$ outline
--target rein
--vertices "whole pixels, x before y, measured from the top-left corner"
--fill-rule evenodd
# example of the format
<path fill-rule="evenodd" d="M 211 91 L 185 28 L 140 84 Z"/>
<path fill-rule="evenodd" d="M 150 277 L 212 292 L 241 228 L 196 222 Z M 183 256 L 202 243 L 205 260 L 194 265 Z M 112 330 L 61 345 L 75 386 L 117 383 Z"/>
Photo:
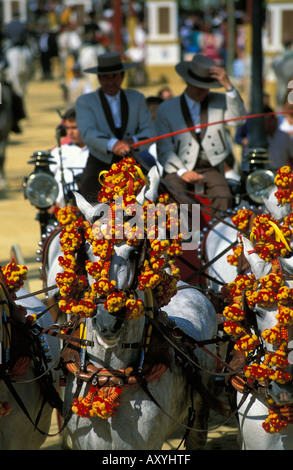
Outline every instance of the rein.
<path fill-rule="evenodd" d="M 4 326 L 0 330 L 0 341 L 1 355 L 3 348 L 4 358 L 0 365 L 0 378 L 5 384 L 22 411 L 37 431 L 46 436 L 53 436 L 41 430 L 38 426 L 43 409 L 46 403 L 62 412 L 63 403 L 54 387 L 50 369 L 45 367 L 46 361 L 45 353 L 39 338 L 39 331 L 36 332 L 36 325 L 32 325 L 28 322 L 23 321 L 19 312 L 18 308 L 5 285 L 2 273 L 1 271 L 0 292 L 0 314 L 1 326 Z M 14 384 L 33 382 L 31 381 L 37 381 L 41 389 L 42 401 L 38 414 L 34 422 L 20 396 L 14 386 Z M 36 376 L 33 380 L 20 381 L 13 378 L 23 376 L 32 363 L 33 361 L 33 368 Z M 20 349 L 16 348 L 20 345 Z"/>

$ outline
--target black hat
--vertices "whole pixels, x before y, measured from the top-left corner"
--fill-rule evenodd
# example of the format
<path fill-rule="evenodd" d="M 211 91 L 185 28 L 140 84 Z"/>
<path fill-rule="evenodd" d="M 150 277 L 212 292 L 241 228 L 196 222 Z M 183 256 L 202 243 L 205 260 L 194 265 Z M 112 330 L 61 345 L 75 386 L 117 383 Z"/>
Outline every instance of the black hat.
<path fill-rule="evenodd" d="M 117 73 L 122 72 L 139 65 L 138 63 L 123 63 L 121 59 L 121 54 L 114 52 L 102 54 L 98 56 L 98 66 L 85 69 L 84 72 L 89 73 L 94 73 L 99 75 L 113 73 Z"/>
<path fill-rule="evenodd" d="M 196 54 L 191 61 L 183 61 L 177 64 L 175 67 L 176 72 L 188 83 L 195 86 L 202 88 L 218 88 L 222 87 L 219 81 L 211 77 L 210 72 L 210 68 L 218 64 L 214 60 L 201 54 Z"/>

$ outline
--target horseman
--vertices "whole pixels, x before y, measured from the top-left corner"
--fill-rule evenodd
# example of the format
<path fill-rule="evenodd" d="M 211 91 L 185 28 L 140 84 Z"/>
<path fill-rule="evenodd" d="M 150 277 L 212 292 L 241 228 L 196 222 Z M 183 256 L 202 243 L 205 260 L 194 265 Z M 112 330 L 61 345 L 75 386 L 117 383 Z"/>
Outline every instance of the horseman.
<path fill-rule="evenodd" d="M 22 22 L 21 22 L 19 18 L 19 14 L 16 10 L 14 13 L 12 21 L 9 23 L 7 25 L 4 32 L 4 36 L 9 40 L 9 43 L 10 47 L 15 46 L 22 46 L 26 44 L 28 37 L 28 33 L 26 25 Z"/>
<path fill-rule="evenodd" d="M 88 145 L 90 153 L 81 181 L 81 192 L 89 201 L 96 202 L 97 193 L 100 188 L 98 178 L 99 172 L 109 170 L 114 162 L 118 161 L 131 151 L 131 144 L 154 137 L 155 133 L 144 95 L 136 90 L 120 89 L 124 78 L 125 71 L 138 65 L 134 63 L 123 63 L 119 53 L 106 53 L 98 56 L 98 66 L 83 71 L 96 74 L 101 86 L 97 91 L 81 95 L 76 102 L 76 112 L 78 127 L 83 140 Z"/>
<path fill-rule="evenodd" d="M 18 122 L 26 117 L 23 100 L 23 92 L 18 79 L 15 75 L 15 64 L 10 63 L 9 49 L 20 47 L 22 48 L 27 45 L 28 35 L 28 31 L 26 25 L 19 20 L 19 14 L 16 10 L 14 13 L 12 21 L 6 25 L 4 32 L 4 39 L 7 40 L 6 59 L 7 66 L 6 71 L 6 80 L 11 89 L 12 97 L 12 105 L 13 121 L 11 130 L 16 133 L 22 133 L 21 129 Z"/>
<path fill-rule="evenodd" d="M 218 65 L 211 59 L 200 54 L 196 54 L 192 61 L 183 61 L 176 65 L 175 70 L 186 82 L 186 90 L 182 95 L 165 101 L 160 105 L 157 112 L 156 128 L 158 135 L 165 135 L 179 130 L 210 123 L 216 123 L 216 125 L 200 128 L 158 140 L 157 146 L 159 162 L 163 165 L 166 183 L 174 190 L 174 196 L 178 202 L 187 202 L 179 200 L 179 195 L 188 192 L 195 192 L 194 185 L 198 183 L 204 184 L 204 193 L 210 200 L 210 204 L 214 210 L 225 210 L 232 206 L 232 196 L 223 172 L 224 161 L 232 154 L 232 148 L 230 136 L 225 127 L 224 119 L 243 117 L 246 112 L 243 102 L 239 94 L 232 84 L 224 68 Z M 224 88 L 225 94 L 216 93 L 210 89 Z M 236 125 L 241 125 L 244 121 L 239 120 Z"/>

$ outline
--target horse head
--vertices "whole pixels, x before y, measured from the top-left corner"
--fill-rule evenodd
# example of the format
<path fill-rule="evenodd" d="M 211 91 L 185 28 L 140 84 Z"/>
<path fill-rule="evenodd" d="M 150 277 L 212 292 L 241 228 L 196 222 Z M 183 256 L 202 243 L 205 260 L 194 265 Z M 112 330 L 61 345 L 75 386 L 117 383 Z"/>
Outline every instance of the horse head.
<path fill-rule="evenodd" d="M 246 258 L 250 265 L 251 269 L 251 270 L 254 274 L 256 279 L 260 279 L 262 277 L 266 275 L 270 272 L 272 268 L 271 263 L 267 262 L 260 257 L 254 250 L 254 247 L 250 240 L 244 237 L 243 238 L 243 251 Z"/>
<path fill-rule="evenodd" d="M 258 329 L 260 333 L 269 335 L 270 330 L 274 335 L 279 329 L 277 319 L 280 314 L 279 303 L 274 302 L 268 306 L 261 303 L 255 303 L 254 309 Z M 257 281 L 273 272 L 273 267 L 271 263 L 263 260 L 254 251 L 253 245 L 248 239 L 244 238 L 243 243 L 244 253 L 250 264 L 251 270 Z M 271 380 L 267 387 L 267 392 L 278 405 L 293 403 L 293 380 L 283 383 L 280 381 Z M 282 258 L 278 258 L 279 263 L 283 273 L 293 273 L 293 262 L 292 257 L 288 259 Z M 280 347 L 280 343 L 275 343 L 269 340 L 264 342 L 267 353 L 274 355 Z M 287 329 L 288 334 L 287 341 L 293 343 L 293 326 L 289 326 Z M 293 371 L 292 365 L 293 361 L 289 360 L 289 364 L 286 371 L 292 375 Z M 292 288 L 292 282 L 285 279 L 284 286 Z M 269 338 L 269 336 L 264 337 Z"/>
<path fill-rule="evenodd" d="M 127 292 L 135 292 L 135 296 L 139 298 L 143 296 L 138 290 L 136 293 L 137 272 L 137 268 L 143 261 L 145 251 L 145 239 L 140 240 L 140 244 L 130 245 L 124 238 L 113 243 L 113 251 L 110 262 L 108 274 L 108 278 L 110 282 L 115 283 L 116 290 Z M 104 302 L 98 305 L 97 312 L 91 321 L 99 343 L 106 348 L 114 348 L 123 336 L 124 340 L 130 323 L 125 321 L 122 311 L 117 310 L 114 314 L 107 311 L 104 306 Z M 109 209 L 108 204 L 99 203 L 93 206 L 86 201 L 80 194 L 75 193 L 76 203 L 79 209 L 83 214 L 88 222 L 93 224 L 102 217 L 107 216 Z M 155 201 L 158 193 L 158 187 L 160 178 L 157 168 L 153 166 L 148 175 L 148 183 L 142 189 L 136 198 L 137 208 L 140 208 L 145 200 Z M 132 321 L 133 325 L 131 328 L 131 342 L 141 340 L 141 332 L 144 318 L 138 320 Z M 90 245 L 87 245 L 87 257 L 92 262 L 97 261 L 98 257 L 94 255 Z M 89 281 L 90 285 L 95 281 L 89 275 Z M 115 224 L 123 222 L 115 217 Z M 128 323 L 128 328 L 124 327 Z"/>
<path fill-rule="evenodd" d="M 276 186 L 271 192 L 268 198 L 263 197 L 264 204 L 267 210 L 272 216 L 274 219 L 279 220 L 283 219 L 290 214 L 291 210 L 291 207 L 289 203 L 283 204 L 279 204 L 277 199 L 275 195 L 276 190 Z"/>

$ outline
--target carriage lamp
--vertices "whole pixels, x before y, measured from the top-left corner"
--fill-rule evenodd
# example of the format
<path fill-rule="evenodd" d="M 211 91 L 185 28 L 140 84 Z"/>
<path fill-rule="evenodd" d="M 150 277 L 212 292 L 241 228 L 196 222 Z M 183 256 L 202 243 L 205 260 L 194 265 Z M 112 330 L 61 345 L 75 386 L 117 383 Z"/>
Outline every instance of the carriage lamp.
<path fill-rule="evenodd" d="M 255 202 L 259 204 L 263 204 L 263 197 L 268 198 L 270 193 L 274 186 L 275 174 L 270 170 L 261 169 L 255 171 L 248 176 L 246 182 L 246 190 L 250 198 Z"/>
<path fill-rule="evenodd" d="M 48 165 L 56 163 L 50 158 L 52 158 L 49 151 L 37 151 L 31 156 L 31 160 L 27 163 L 36 165 L 33 171 L 29 176 L 30 177 L 24 179 L 23 183 L 24 195 L 33 205 L 39 209 L 47 209 L 53 205 L 57 198 L 59 190 L 58 184 L 55 179 Z"/>
<path fill-rule="evenodd" d="M 266 168 L 269 163 L 269 156 L 267 150 L 263 148 L 254 148 L 249 151 L 249 153 L 244 157 L 249 164 L 249 173 L 246 180 L 246 191 L 251 200 L 259 204 L 263 204 L 263 197 L 268 197 L 271 191 L 274 186 L 275 175 L 273 171 L 266 169 Z"/>

